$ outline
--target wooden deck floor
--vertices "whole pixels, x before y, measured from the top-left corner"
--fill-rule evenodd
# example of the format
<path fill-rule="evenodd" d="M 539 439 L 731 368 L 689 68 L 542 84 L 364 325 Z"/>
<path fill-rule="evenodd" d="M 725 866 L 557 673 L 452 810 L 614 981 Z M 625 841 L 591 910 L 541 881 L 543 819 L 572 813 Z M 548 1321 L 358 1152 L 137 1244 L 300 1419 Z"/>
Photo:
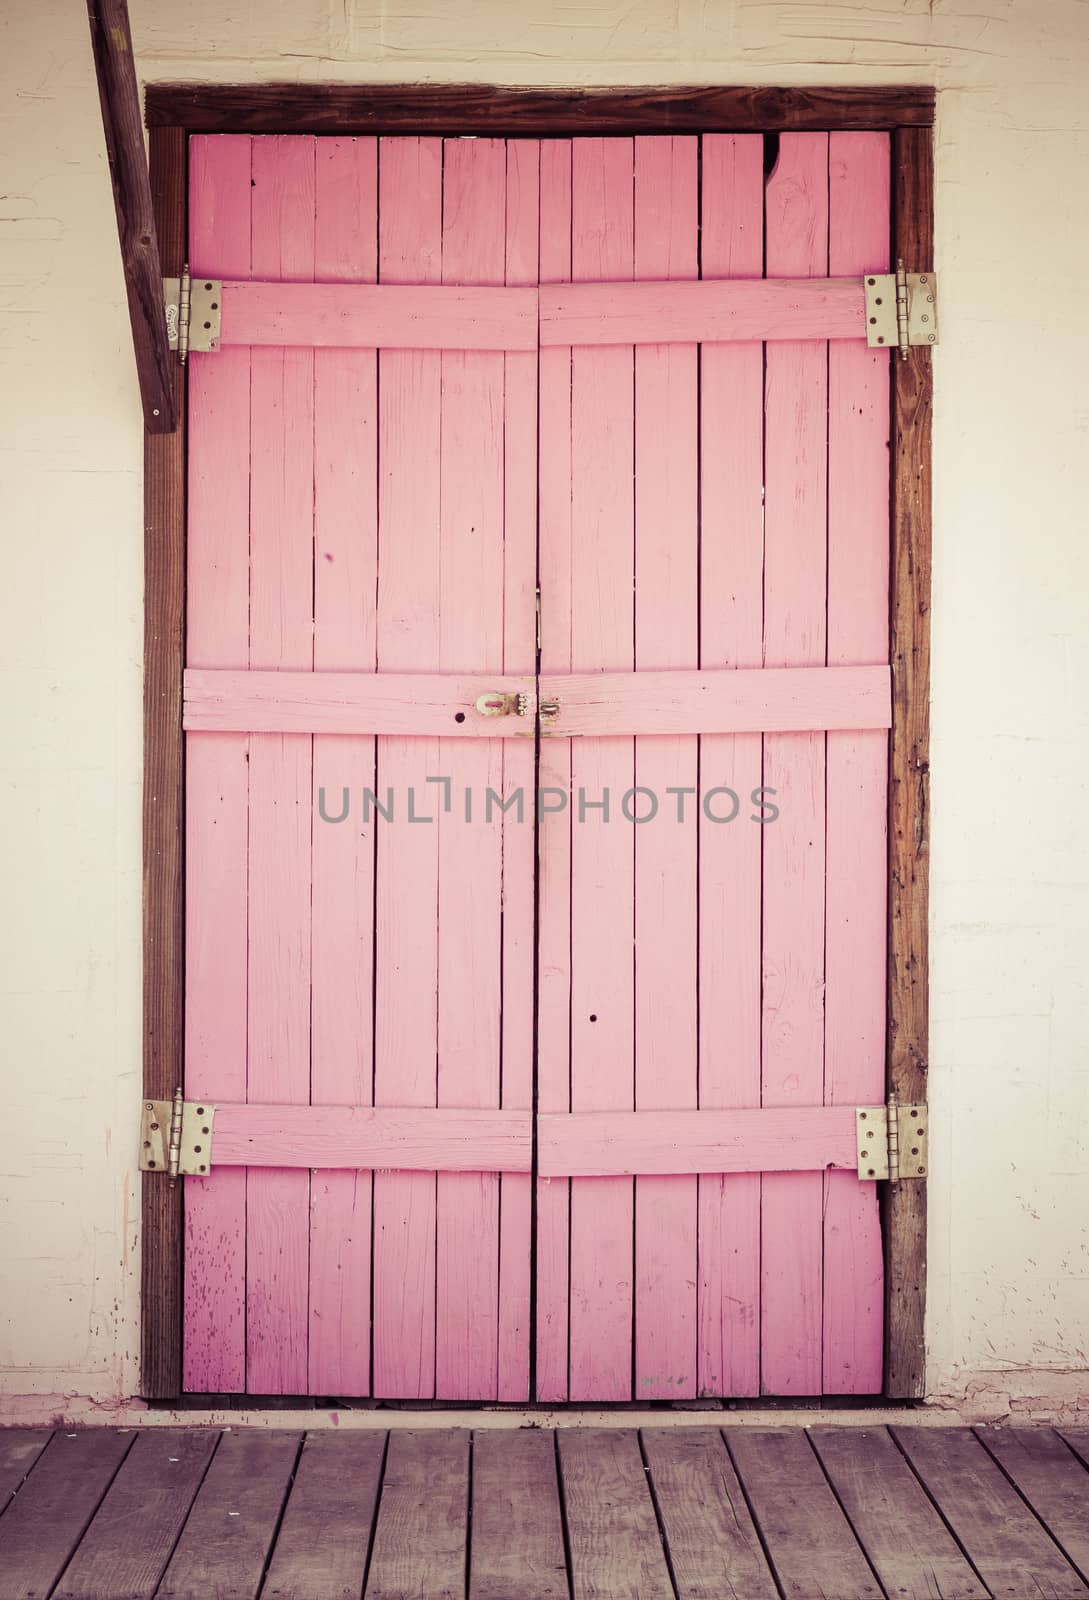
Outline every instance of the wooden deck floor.
<path fill-rule="evenodd" d="M 860 1600 L 967 1600 L 988 1595 L 1016 1600 L 1086 1596 L 1089 1573 L 1089 1429 L 904 1427 L 666 1427 L 650 1429 L 320 1431 L 167 1429 L 0 1432 L 0 1597 L 60 1597 L 267 1600 L 408 1600 L 592 1600 Z"/>

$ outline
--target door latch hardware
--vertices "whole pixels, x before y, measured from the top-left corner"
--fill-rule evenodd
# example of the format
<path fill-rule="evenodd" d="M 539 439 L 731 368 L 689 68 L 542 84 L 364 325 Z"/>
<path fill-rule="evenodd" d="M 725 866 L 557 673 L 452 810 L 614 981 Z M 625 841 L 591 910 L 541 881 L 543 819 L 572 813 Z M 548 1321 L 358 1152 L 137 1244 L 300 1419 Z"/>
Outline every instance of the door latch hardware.
<path fill-rule="evenodd" d="M 891 1095 L 887 1106 L 869 1106 L 856 1108 L 858 1177 L 865 1181 L 884 1181 L 895 1182 L 926 1177 L 928 1167 L 928 1126 L 927 1107 L 922 1104 L 901 1104 Z"/>
<path fill-rule="evenodd" d="M 514 714 L 523 717 L 528 714 L 529 700 L 527 694 L 502 691 L 487 691 L 478 697 L 475 703 L 476 709 L 481 715 L 490 717 Z"/>
<path fill-rule="evenodd" d="M 560 709 L 560 704 L 558 700 L 545 700 L 540 703 L 539 708 L 539 713 L 542 720 L 553 720 L 559 715 Z"/>
<path fill-rule="evenodd" d="M 907 273 L 900 260 L 895 273 L 868 275 L 864 278 L 867 344 L 873 348 L 899 347 L 902 359 L 907 359 L 908 346 L 933 345 L 938 342 L 936 274 L 932 273 Z"/>
<path fill-rule="evenodd" d="M 222 285 L 220 281 L 207 278 L 192 279 L 187 265 L 179 277 L 163 277 L 164 301 L 169 348 L 177 350 L 181 363 L 185 364 L 190 350 L 204 353 L 217 349 L 221 331 Z"/>
<path fill-rule="evenodd" d="M 212 1165 L 212 1138 L 215 1106 L 208 1102 L 185 1102 L 182 1089 L 178 1086 L 171 1101 L 144 1100 L 141 1119 L 139 1167 L 141 1171 L 165 1172 L 172 1185 L 179 1176 L 206 1176 Z"/>

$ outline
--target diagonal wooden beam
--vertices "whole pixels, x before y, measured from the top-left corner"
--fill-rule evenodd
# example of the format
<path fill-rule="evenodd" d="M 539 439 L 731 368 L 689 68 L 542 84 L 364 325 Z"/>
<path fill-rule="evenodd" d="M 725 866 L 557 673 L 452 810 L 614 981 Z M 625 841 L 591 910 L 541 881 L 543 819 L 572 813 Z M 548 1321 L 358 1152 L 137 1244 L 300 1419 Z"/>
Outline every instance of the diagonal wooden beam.
<path fill-rule="evenodd" d="M 146 429 L 152 433 L 173 433 L 177 423 L 172 376 L 174 360 L 169 349 L 163 299 L 162 273 L 155 227 L 126 0 L 87 0 L 92 43 L 141 396 Z"/>

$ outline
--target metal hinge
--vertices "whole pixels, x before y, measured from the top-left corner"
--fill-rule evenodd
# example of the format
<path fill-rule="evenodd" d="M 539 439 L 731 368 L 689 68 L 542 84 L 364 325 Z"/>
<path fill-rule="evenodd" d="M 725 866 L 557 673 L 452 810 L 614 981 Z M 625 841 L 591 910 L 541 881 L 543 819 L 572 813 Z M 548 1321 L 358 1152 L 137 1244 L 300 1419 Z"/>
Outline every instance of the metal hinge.
<path fill-rule="evenodd" d="M 164 301 L 169 347 L 178 352 L 181 363 L 185 364 L 189 350 L 205 353 L 217 349 L 221 330 L 222 285 L 220 281 L 204 278 L 193 281 L 187 266 L 180 277 L 163 277 Z"/>
<path fill-rule="evenodd" d="M 182 1089 L 178 1086 L 172 1101 L 144 1101 L 141 1122 L 140 1170 L 166 1173 L 172 1183 L 180 1176 L 205 1176 L 211 1168 L 212 1135 L 215 1106 L 206 1101 L 185 1102 Z"/>
<path fill-rule="evenodd" d="M 893 1094 L 885 1106 L 858 1107 L 856 1113 L 858 1176 L 862 1180 L 895 1182 L 926 1177 L 928 1167 L 928 1126 L 927 1107 L 923 1104 L 901 1104 Z"/>
<path fill-rule="evenodd" d="M 869 275 L 864 278 L 867 344 L 872 348 L 899 346 L 902 359 L 906 359 L 908 346 L 933 345 L 938 342 L 936 274 L 932 273 L 907 273 L 899 260 L 895 274 Z"/>

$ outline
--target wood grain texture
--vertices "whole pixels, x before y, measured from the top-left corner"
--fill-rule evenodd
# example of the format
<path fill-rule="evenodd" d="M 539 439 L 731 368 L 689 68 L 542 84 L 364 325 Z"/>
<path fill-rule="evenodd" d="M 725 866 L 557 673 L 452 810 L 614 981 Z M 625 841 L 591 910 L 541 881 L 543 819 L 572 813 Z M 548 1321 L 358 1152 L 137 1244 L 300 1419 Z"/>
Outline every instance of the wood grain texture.
<path fill-rule="evenodd" d="M 1053 1538 L 1084 1579 L 1089 1580 L 1089 1470 L 1056 1432 L 1044 1427 L 978 1427 L 975 1434 L 1037 1514 Z"/>
<path fill-rule="evenodd" d="M 764 506 L 762 345 L 705 346 L 700 357 L 701 417 L 700 665 L 703 670 L 762 668 Z M 700 896 L 699 1105 L 707 1109 L 760 1104 L 761 914 L 762 828 L 720 826 L 701 810 L 699 845 Z M 760 1385 L 760 1176 L 710 1175 L 699 1179 L 699 1393 L 707 1395 L 756 1395 Z M 703 270 L 716 276 L 758 276 L 763 270 L 764 216 L 764 140 L 756 135 L 707 135 L 702 142 L 701 255 Z M 705 789 L 732 784 L 746 799 L 763 782 L 761 733 L 700 736 L 700 779 Z"/>
<path fill-rule="evenodd" d="M 224 282 L 220 346 L 294 345 L 338 348 L 437 349 L 467 351 L 535 351 L 537 347 L 537 296 L 533 289 L 451 285 L 431 286 L 322 283 L 306 284 Z"/>
<path fill-rule="evenodd" d="M 634 783 L 634 743 L 630 737 L 580 741 L 572 747 L 572 791 L 577 803 L 571 850 L 571 1006 L 570 1067 L 573 1110 L 632 1109 L 634 1102 L 634 856 L 631 834 L 606 809 Z M 629 346 L 571 351 L 571 652 L 574 671 L 631 671 L 634 665 L 634 352 Z M 633 1319 L 633 1184 L 628 1178 L 572 1181 L 570 1268 L 570 1399 L 623 1400 L 631 1398 Z M 575 280 L 618 280 L 633 273 L 633 149 L 631 141 L 587 139 L 572 146 L 571 273 Z M 542 545 L 541 567 L 552 560 L 552 551 Z"/>
<path fill-rule="evenodd" d="M 218 347 L 285 345 L 328 347 L 530 352 L 556 346 L 594 346 L 790 340 L 864 340 L 865 300 L 861 275 L 828 279 L 574 284 L 533 289 L 446 285 L 430 287 L 357 284 L 224 281 L 222 285 L 222 322 Z"/>
<path fill-rule="evenodd" d="M 374 1097 L 373 1029 L 375 821 L 358 812 L 339 826 L 323 823 L 322 794 L 326 778 L 357 798 L 375 785 L 375 739 L 315 737 L 313 745 L 310 1099 L 314 1103 L 369 1105 Z M 356 668 L 373 671 L 376 665 L 377 513 L 377 357 L 369 350 L 320 350 L 314 357 L 314 660 L 316 669 Z M 369 1172 L 319 1170 L 312 1175 L 310 1205 L 308 1387 L 316 1394 L 366 1394 L 370 1391 L 372 1180 Z M 377 144 L 376 140 L 326 139 L 317 146 L 315 161 L 315 272 L 321 279 L 375 279 L 377 272 Z"/>
<path fill-rule="evenodd" d="M 505 362 L 497 350 L 443 350 L 440 435 L 440 666 L 443 671 L 499 670 L 503 667 L 506 551 L 504 505 Z M 439 812 L 438 1104 L 495 1108 L 500 1102 L 502 1073 L 504 832 L 501 815 L 468 823 L 460 806 Z M 436 1394 L 452 1399 L 498 1398 L 499 1182 L 494 1173 L 439 1173 L 437 1199 Z M 444 146 L 442 274 L 444 283 L 503 284 L 506 270 L 506 148 L 503 140 L 447 140 Z M 444 769 L 457 796 L 502 790 L 502 753 L 495 742 L 472 741 L 444 748 Z M 529 576 L 534 554 L 523 545 L 519 553 Z"/>
<path fill-rule="evenodd" d="M 378 1518 L 366 1591 L 366 1600 L 406 1600 L 410 1596 L 427 1596 L 429 1600 L 462 1600 L 465 1592 L 468 1529 L 470 1436 L 467 1430 L 426 1431 L 394 1430 L 390 1434 Z"/>
<path fill-rule="evenodd" d="M 634 673 L 602 672 L 540 676 L 539 699 L 558 701 L 559 711 L 545 726 L 546 737 L 600 736 L 887 728 L 891 721 L 889 670 L 884 666 L 840 666 L 759 670 L 642 670 Z M 456 740 L 528 737 L 532 724 L 513 714 L 488 716 L 475 705 L 480 695 L 525 695 L 531 712 L 538 693 L 534 678 L 497 671 L 478 675 L 344 672 L 234 671 L 189 668 L 184 680 L 184 725 L 188 732 L 305 732 L 360 735 L 437 736 Z"/>
<path fill-rule="evenodd" d="M 531 1118 L 526 1111 L 473 1108 L 370 1107 L 363 1105 L 264 1105 L 251 1102 L 217 1106 L 213 1135 L 213 1165 L 298 1169 L 375 1169 L 403 1171 L 489 1173 L 530 1171 Z"/>
<path fill-rule="evenodd" d="M 725 1430 L 728 1447 L 783 1594 L 796 1600 L 879 1600 L 883 1593 L 822 1471 L 805 1433 L 799 1429 L 775 1430 L 737 1428 Z"/>
<path fill-rule="evenodd" d="M 247 1099 L 305 1105 L 310 1098 L 312 741 L 308 735 L 268 734 L 249 739 L 249 810 Z M 314 351 L 294 348 L 267 348 L 251 352 L 250 601 L 249 666 L 256 670 L 312 669 L 314 644 L 313 611 Z M 307 1172 L 265 1169 L 247 1173 L 246 1282 L 247 1388 L 256 1393 L 304 1393 L 307 1387 L 308 1281 L 310 1179 Z M 315 148 L 313 139 L 264 138 L 253 143 L 252 268 L 254 274 L 310 282 L 315 270 Z"/>
<path fill-rule="evenodd" d="M 50 1594 L 96 1511 L 135 1437 L 128 1430 L 88 1429 L 77 1432 L 56 1434 L 33 1471 L 0 1520 L 0 1594 L 13 1600 L 32 1600 Z"/>
<path fill-rule="evenodd" d="M 962 1430 L 897 1427 L 891 1432 L 995 1600 L 1021 1600 L 1026 1595 L 1048 1596 L 1048 1600 L 1064 1600 L 1085 1596 L 1086 1589 L 1021 1496 L 974 1435 Z"/>
<path fill-rule="evenodd" d="M 307 732 L 341 735 L 441 736 L 452 739 L 532 737 L 532 722 L 513 714 L 490 716 L 478 710 L 475 701 L 484 694 L 525 694 L 531 712 L 536 694 L 533 676 L 513 676 L 498 670 L 480 675 L 344 671 L 290 672 L 188 670 L 185 676 L 185 727 L 189 732 Z"/>
<path fill-rule="evenodd" d="M 440 429 L 440 666 L 443 671 L 498 670 L 503 666 L 503 618 L 505 585 L 504 484 L 505 362 L 498 350 L 443 351 Z M 503 984 L 502 960 L 503 832 L 501 815 L 466 823 L 464 809 L 439 810 L 438 1104 L 448 1106 L 497 1107 L 501 1096 Z M 444 1399 L 498 1398 L 499 1181 L 494 1172 L 439 1172 L 437 1187 L 436 1286 L 436 1395 Z M 452 140 L 444 144 L 442 270 L 444 283 L 502 284 L 505 276 L 506 210 L 506 148 L 502 140 Z M 502 790 L 502 755 L 497 743 L 474 741 L 443 748 L 444 769 L 457 796 Z"/>
<path fill-rule="evenodd" d="M 7 1506 L 11 1497 L 19 1490 L 52 1437 L 48 1430 L 11 1428 L 0 1431 L 0 1516 Z"/>
<path fill-rule="evenodd" d="M 810 1430 L 810 1438 L 836 1494 L 887 1593 L 908 1600 L 981 1600 L 987 1593 L 886 1430 L 826 1427 Z"/>
<path fill-rule="evenodd" d="M 170 434 L 144 434 L 144 754 L 142 834 L 143 866 L 143 1094 L 150 1098 L 169 1098 L 184 1080 L 184 766 L 181 708 L 186 576 L 185 371 L 177 364 L 172 373 L 179 426 Z M 149 1399 L 176 1396 L 182 1388 L 183 1214 L 182 1185 L 170 1186 L 149 1172 L 141 1180 L 141 1393 Z M 186 257 L 186 137 L 181 127 L 159 127 L 149 137 L 149 159 L 153 209 L 165 273 L 178 274 Z"/>
<path fill-rule="evenodd" d="M 543 348 L 555 345 L 595 346 L 805 340 L 862 340 L 866 333 L 864 288 L 861 277 L 716 281 L 709 276 L 698 282 L 581 283 L 540 290 L 540 343 Z"/>
<path fill-rule="evenodd" d="M 892 599 L 890 653 L 893 691 L 893 725 L 889 780 L 889 860 L 888 1087 L 905 1103 L 927 1101 L 929 995 L 928 973 L 930 612 L 932 527 L 931 490 L 932 357 L 926 349 L 917 348 L 892 361 Z M 885 1198 L 886 1314 L 885 1393 L 891 1397 L 919 1397 L 925 1392 L 926 1182 L 891 1185 Z M 901 129 L 892 136 L 893 254 L 923 272 L 933 266 L 933 151 L 930 131 Z"/>
<path fill-rule="evenodd" d="M 660 1540 L 637 1434 L 631 1430 L 574 1429 L 558 1433 L 559 1458 L 569 1541 L 573 1600 L 671 1600 L 674 1593 Z"/>
<path fill-rule="evenodd" d="M 699 666 L 698 355 L 696 345 L 650 343 L 635 350 L 635 677 L 661 669 Z M 693 807 L 684 825 L 635 828 L 635 1105 L 644 1116 L 663 1107 L 696 1107 L 698 1092 L 698 814 Z M 634 1394 L 639 1400 L 692 1398 L 696 1393 L 697 1184 L 694 1178 L 639 1179 L 635 1185 Z M 695 278 L 698 265 L 698 141 L 691 137 L 635 140 L 635 277 Z M 672 785 L 695 789 L 698 782 L 698 741 L 691 734 L 635 740 L 635 784 L 656 800 Z M 638 717 L 631 731 L 642 734 L 646 725 Z"/>
<path fill-rule="evenodd" d="M 891 720 L 888 668 L 883 666 L 799 666 L 754 670 L 658 670 L 647 668 L 631 674 L 611 671 L 540 677 L 540 699 L 559 701 L 559 712 L 544 725 L 546 737 L 591 735 L 654 734 L 782 732 L 796 733 L 832 729 L 888 728 Z"/>
<path fill-rule="evenodd" d="M 482 1430 L 474 1435 L 472 1459 L 472 1552 L 468 1600 L 510 1600 L 566 1600 L 568 1589 L 554 1434 L 544 1430 L 525 1428 L 514 1430 Z"/>
<path fill-rule="evenodd" d="M 762 1105 L 818 1104 L 824 1095 L 825 739 L 824 734 L 765 735 L 763 783 L 777 794 L 783 809 L 774 826 L 763 829 L 762 1022 Z M 827 351 L 822 345 L 787 342 L 766 347 L 765 476 L 764 663 L 768 667 L 824 665 L 826 657 L 826 515 Z M 822 1177 L 814 1174 L 784 1174 L 763 1179 L 761 1242 L 762 1391 L 767 1394 L 817 1394 L 822 1383 Z M 765 190 L 767 275 L 823 275 L 827 267 L 827 134 L 783 134 L 777 163 Z"/>
<path fill-rule="evenodd" d="M 177 426 L 182 398 L 175 391 L 177 359 L 169 350 L 163 295 L 163 274 L 165 269 L 160 259 L 155 212 L 141 126 L 140 102 L 126 0 L 87 0 L 90 31 L 121 254 L 145 428 L 151 434 L 172 433 Z"/>
<path fill-rule="evenodd" d="M 53 1595 L 62 1600 L 137 1600 L 154 1595 L 220 1437 L 215 1431 L 151 1429 L 137 1436 Z"/>
<path fill-rule="evenodd" d="M 257 1600 L 303 1438 L 293 1431 L 224 1431 L 156 1595 L 165 1600 Z"/>
<path fill-rule="evenodd" d="M 379 492 L 378 671 L 438 671 L 440 666 L 440 500 L 441 356 L 435 352 L 383 352 L 379 357 Z M 438 1039 L 438 828 L 378 822 L 376 863 L 375 1104 L 433 1106 L 437 1103 Z M 377 1174 L 374 1185 L 374 1304 L 373 1391 L 378 1397 L 429 1398 L 435 1394 L 435 1176 L 427 1173 Z M 379 279 L 387 283 L 438 282 L 441 274 L 442 202 L 442 146 L 437 140 L 391 139 L 381 145 L 379 165 Z M 425 780 L 446 774 L 445 755 L 437 738 L 381 737 L 377 755 L 379 783 L 397 792 L 436 793 Z"/>
<path fill-rule="evenodd" d="M 185 1088 L 188 1095 L 218 1100 L 246 1099 L 248 1038 L 249 740 L 238 735 L 186 740 Z M 251 360 L 247 350 L 194 356 L 190 365 L 186 651 L 189 669 L 243 667 L 249 660 Z M 221 1172 L 185 1184 L 186 1259 L 183 1381 L 188 1391 L 241 1392 L 246 1383 L 246 1174 Z M 190 146 L 190 261 L 197 272 L 227 268 L 240 275 L 251 269 L 252 140 L 244 136 L 195 137 Z"/>
<path fill-rule="evenodd" d="M 535 353 L 507 353 L 504 363 L 504 535 L 503 670 L 530 674 L 536 671 L 538 466 L 538 359 Z M 507 1109 L 531 1110 L 535 1096 L 534 1061 L 536 1038 L 536 830 L 504 816 L 502 823 L 502 963 L 503 985 L 501 1103 Z M 500 1178 L 500 1220 L 498 1399 L 524 1402 L 530 1398 L 534 1242 L 532 1179 L 512 1174 Z M 540 144 L 524 139 L 506 145 L 506 240 L 505 277 L 507 284 L 536 284 L 540 270 Z M 533 740 L 505 744 L 501 752 L 503 794 L 535 789 L 536 753 Z"/>
<path fill-rule="evenodd" d="M 887 899 L 887 811 L 888 737 L 883 731 L 830 729 L 826 750 L 825 1101 L 836 1104 L 869 1105 L 884 1100 L 884 1066 Z M 857 344 L 831 343 L 828 350 L 828 486 L 827 671 L 839 671 L 887 661 L 889 600 L 889 355 Z M 822 1393 L 878 1394 L 882 1388 L 884 1299 L 882 1245 L 877 1190 L 853 1175 L 827 1175 L 824 1204 Z M 883 133 L 834 133 L 829 138 L 829 270 L 864 273 L 887 268 L 889 243 L 889 142 Z"/>
<path fill-rule="evenodd" d="M 1063 1427 L 1058 1430 L 1061 1436 L 1085 1465 L 1089 1467 L 1089 1427 Z"/>
<path fill-rule="evenodd" d="M 308 1434 L 297 1466 L 262 1593 L 266 1600 L 359 1600 L 373 1531 L 387 1439 L 382 1431 L 319 1431 Z"/>
<path fill-rule="evenodd" d="M 848 88 L 700 87 L 540 90 L 474 84 L 395 86 L 302 85 L 295 83 L 220 86 L 164 83 L 147 85 L 144 110 L 149 127 L 164 124 L 202 131 L 448 134 L 537 134 L 554 137 L 587 134 L 750 132 L 833 128 L 891 128 L 910 125 L 929 126 L 934 120 L 935 90 L 925 85 Z"/>
<path fill-rule="evenodd" d="M 857 1170 L 854 1107 L 790 1106 L 726 1110 L 655 1110 L 581 1112 L 539 1115 L 538 1162 L 542 1176 L 604 1176 L 616 1174 L 815 1172 L 828 1168 Z"/>
<path fill-rule="evenodd" d="M 678 1600 L 771 1600 L 778 1594 L 734 1469 L 718 1429 L 661 1429 L 644 1429 L 641 1438 Z"/>
<path fill-rule="evenodd" d="M 537 1050 L 537 1104 L 541 1111 L 560 1112 L 570 1110 L 571 947 L 570 943 L 572 826 L 571 810 L 559 811 L 556 798 L 570 795 L 572 742 L 542 740 L 537 783 L 546 802 L 538 808 Z M 565 348 L 542 351 L 539 360 L 539 493 L 540 671 L 569 673 L 572 662 L 572 515 L 571 352 Z M 569 1256 L 570 1181 L 542 1179 L 537 1183 L 535 1261 L 537 1296 L 535 1327 L 535 1399 L 561 1402 L 569 1396 Z M 542 141 L 540 176 L 540 275 L 543 283 L 570 279 L 572 145 L 567 139 Z"/>

